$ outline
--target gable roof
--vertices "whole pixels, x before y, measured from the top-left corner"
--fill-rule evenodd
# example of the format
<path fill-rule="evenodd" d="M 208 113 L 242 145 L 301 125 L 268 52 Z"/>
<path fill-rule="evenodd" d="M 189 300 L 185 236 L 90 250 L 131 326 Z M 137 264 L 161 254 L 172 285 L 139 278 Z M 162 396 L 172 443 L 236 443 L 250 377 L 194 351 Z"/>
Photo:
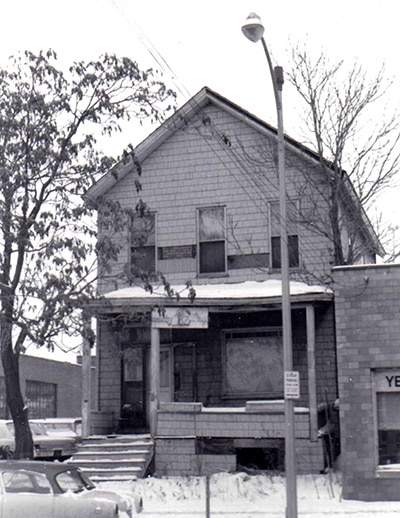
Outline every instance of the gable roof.
<path fill-rule="evenodd" d="M 224 97 L 218 93 L 205 86 L 139 144 L 134 150 L 131 157 L 116 164 L 109 172 L 104 175 L 86 192 L 84 197 L 87 203 L 95 205 L 96 200 L 105 194 L 135 168 L 135 163 L 141 163 L 154 151 L 159 147 L 172 135 L 186 125 L 188 120 L 192 118 L 206 106 L 211 103 L 253 128 L 260 133 L 268 137 L 277 138 L 277 129 Z M 372 250 L 382 257 L 385 252 L 366 213 L 360 202 L 354 187 L 344 170 L 345 186 L 346 190 L 345 197 L 346 203 L 352 206 L 354 214 L 358 214 L 360 222 L 363 226 L 366 240 L 370 242 Z M 315 165 L 322 161 L 318 154 L 289 136 L 285 135 L 285 147 Z"/>

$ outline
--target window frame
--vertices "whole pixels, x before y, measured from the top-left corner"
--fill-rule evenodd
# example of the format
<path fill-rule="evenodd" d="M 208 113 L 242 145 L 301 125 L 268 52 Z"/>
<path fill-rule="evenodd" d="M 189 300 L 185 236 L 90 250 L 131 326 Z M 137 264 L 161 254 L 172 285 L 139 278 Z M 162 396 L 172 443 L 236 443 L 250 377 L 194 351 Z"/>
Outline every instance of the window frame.
<path fill-rule="evenodd" d="M 197 272 L 199 277 L 211 277 L 226 276 L 228 271 L 227 248 L 227 233 L 226 229 L 227 217 L 226 213 L 227 213 L 225 205 L 213 205 L 211 206 L 198 207 L 196 211 L 197 225 L 197 237 L 196 241 L 197 253 Z M 219 238 L 211 239 L 201 239 L 201 211 L 207 211 L 220 210 L 223 209 L 223 239 Z M 201 245 L 204 243 L 223 243 L 224 252 L 223 263 L 223 270 L 215 271 L 202 271 L 201 256 Z"/>
<path fill-rule="evenodd" d="M 29 409 L 30 418 L 38 418 L 55 417 L 57 416 L 58 402 L 58 390 L 59 386 L 57 383 L 27 378 L 25 384 L 25 393 L 26 403 Z"/>
<path fill-rule="evenodd" d="M 154 248 L 154 270 L 145 272 L 152 278 L 156 277 L 158 269 L 158 258 L 157 235 L 157 212 L 153 211 L 150 211 L 141 216 L 139 214 L 134 217 L 145 219 L 150 217 L 153 218 L 153 222 L 154 230 L 149 236 L 154 236 L 154 243 L 144 243 L 139 246 L 135 246 L 133 241 L 134 223 L 133 224 L 134 219 L 131 219 L 130 223 L 128 241 L 129 239 L 129 270 L 136 279 L 140 277 L 134 272 L 133 268 L 135 264 L 133 260 L 134 249 L 149 249 Z"/>
<path fill-rule="evenodd" d="M 275 401 L 284 399 L 284 390 L 283 379 L 284 375 L 283 360 L 283 330 L 282 326 L 270 326 L 272 327 L 238 328 L 223 329 L 221 332 L 222 366 L 222 399 L 240 399 L 244 400 L 253 399 L 267 399 Z M 282 376 L 282 382 L 280 390 L 273 391 L 268 393 L 264 391 L 262 392 L 251 391 L 245 392 L 228 391 L 227 352 L 227 335 L 232 334 L 240 334 L 244 335 L 249 334 L 257 334 L 255 333 L 265 334 L 268 338 L 268 336 L 280 338 L 280 348 L 282 368 L 281 372 Z"/>
<path fill-rule="evenodd" d="M 377 478 L 400 478 L 400 468 L 385 468 L 385 464 L 380 464 L 380 451 L 379 453 L 380 443 L 379 434 L 380 428 L 378 402 L 378 394 L 398 393 L 399 403 L 400 405 L 400 386 L 398 390 L 383 390 L 378 382 L 378 376 L 396 372 L 399 377 L 400 375 L 400 366 L 398 367 L 376 367 L 371 369 L 371 383 L 373 395 L 373 422 L 374 444 L 374 452 L 375 474 Z M 400 460 L 397 464 L 397 462 L 386 464 L 389 466 L 400 465 Z M 399 426 L 399 436 L 400 434 L 400 424 Z"/>
<path fill-rule="evenodd" d="M 276 206 L 279 212 L 279 200 L 272 200 L 268 202 L 269 232 L 269 249 L 270 247 L 269 261 L 270 269 L 276 271 L 280 271 L 281 269 L 280 249 L 281 243 L 280 228 L 276 231 L 273 224 L 273 207 Z M 289 248 L 289 269 L 294 270 L 300 268 L 300 241 L 299 230 L 297 221 L 290 221 L 290 210 L 287 210 L 287 236 Z M 292 241 L 295 237 L 296 259 L 297 259 L 296 264 L 291 263 L 291 259 L 293 256 L 293 250 L 290 246 Z M 300 204 L 299 199 L 291 200 L 291 204 L 295 205 L 295 211 L 299 213 Z M 278 248 L 279 254 L 279 266 L 274 263 L 275 249 Z M 277 247 L 273 243 L 278 243 Z M 292 231 L 294 227 L 295 232 Z"/>

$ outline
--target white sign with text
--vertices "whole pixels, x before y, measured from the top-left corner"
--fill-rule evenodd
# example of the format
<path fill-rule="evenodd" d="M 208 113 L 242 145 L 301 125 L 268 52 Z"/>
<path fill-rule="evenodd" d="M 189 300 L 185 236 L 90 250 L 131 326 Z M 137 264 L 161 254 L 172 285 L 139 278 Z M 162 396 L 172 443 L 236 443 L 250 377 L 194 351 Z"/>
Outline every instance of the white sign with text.
<path fill-rule="evenodd" d="M 285 371 L 284 376 L 284 395 L 285 399 L 300 399 L 300 380 L 298 371 Z"/>

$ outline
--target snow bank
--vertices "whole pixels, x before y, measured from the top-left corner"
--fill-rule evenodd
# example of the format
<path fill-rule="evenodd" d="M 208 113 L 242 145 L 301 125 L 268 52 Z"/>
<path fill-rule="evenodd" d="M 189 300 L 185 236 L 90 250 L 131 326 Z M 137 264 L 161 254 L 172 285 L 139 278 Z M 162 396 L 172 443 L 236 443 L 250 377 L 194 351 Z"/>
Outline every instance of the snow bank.
<path fill-rule="evenodd" d="M 233 517 L 250 518 L 259 518 L 263 516 L 270 518 L 283 518 L 285 514 L 286 500 L 285 478 L 283 476 L 268 474 L 257 475 L 221 473 L 210 477 L 210 515 L 227 518 Z M 127 492 L 134 491 L 142 496 L 144 503 L 144 511 L 141 516 L 167 516 L 176 515 L 182 518 L 196 518 L 206 516 L 206 477 L 170 477 L 164 478 L 150 477 L 136 482 L 104 483 L 100 487 Z M 360 518 L 379 517 L 392 518 L 400 516 L 400 502 L 370 502 L 346 501 L 342 499 L 341 478 L 337 472 L 325 475 L 306 475 L 297 477 L 298 509 L 300 518 L 327 516 L 333 516 L 337 518 L 355 517 Z"/>

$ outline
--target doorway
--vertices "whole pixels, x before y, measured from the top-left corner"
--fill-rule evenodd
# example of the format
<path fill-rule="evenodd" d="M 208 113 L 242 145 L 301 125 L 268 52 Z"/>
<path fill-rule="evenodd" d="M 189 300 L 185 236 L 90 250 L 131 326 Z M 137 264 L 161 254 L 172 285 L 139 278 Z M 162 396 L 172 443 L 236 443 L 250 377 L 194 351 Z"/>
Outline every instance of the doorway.
<path fill-rule="evenodd" d="M 147 430 L 146 413 L 146 396 L 145 369 L 146 365 L 145 358 L 145 348 L 144 344 L 134 344 L 124 349 L 122 357 L 122 380 L 121 409 L 120 430 L 127 433 Z"/>

